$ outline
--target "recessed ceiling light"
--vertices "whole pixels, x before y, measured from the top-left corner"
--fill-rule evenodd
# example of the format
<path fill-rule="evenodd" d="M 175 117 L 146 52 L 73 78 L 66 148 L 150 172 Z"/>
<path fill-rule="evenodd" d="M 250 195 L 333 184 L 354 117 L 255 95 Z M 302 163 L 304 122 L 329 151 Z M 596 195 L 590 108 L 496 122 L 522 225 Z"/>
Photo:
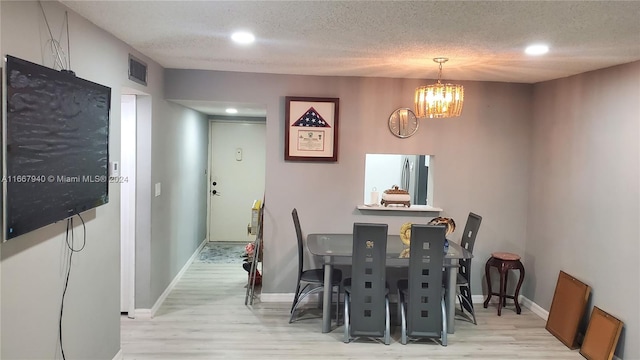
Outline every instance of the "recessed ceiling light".
<path fill-rule="evenodd" d="M 225 112 L 231 114 L 235 114 L 239 111 L 237 109 L 233 108 L 228 108 L 224 111 L 227 111 Z"/>
<path fill-rule="evenodd" d="M 244 31 L 239 31 L 232 34 L 231 37 L 233 41 L 239 44 L 250 44 L 254 42 L 255 41 L 255 37 L 252 33 Z"/>
<path fill-rule="evenodd" d="M 549 51 L 549 47 L 547 45 L 541 44 L 536 44 L 528 46 L 525 50 L 525 53 L 529 55 L 541 55 L 545 54 Z"/>

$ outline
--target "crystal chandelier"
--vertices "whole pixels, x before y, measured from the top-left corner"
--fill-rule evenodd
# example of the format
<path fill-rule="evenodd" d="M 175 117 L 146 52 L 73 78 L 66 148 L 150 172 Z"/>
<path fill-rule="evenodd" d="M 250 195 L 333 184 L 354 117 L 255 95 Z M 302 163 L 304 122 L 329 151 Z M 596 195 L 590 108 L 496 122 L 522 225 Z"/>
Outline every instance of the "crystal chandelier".
<path fill-rule="evenodd" d="M 462 85 L 448 84 L 441 84 L 442 70 L 442 64 L 449 60 L 446 58 L 434 58 L 433 61 L 439 64 L 439 71 L 437 83 L 431 85 L 421 86 L 416 89 L 415 94 L 415 113 L 418 118 L 440 118 L 455 117 L 460 115 L 463 107 L 464 90 Z"/>

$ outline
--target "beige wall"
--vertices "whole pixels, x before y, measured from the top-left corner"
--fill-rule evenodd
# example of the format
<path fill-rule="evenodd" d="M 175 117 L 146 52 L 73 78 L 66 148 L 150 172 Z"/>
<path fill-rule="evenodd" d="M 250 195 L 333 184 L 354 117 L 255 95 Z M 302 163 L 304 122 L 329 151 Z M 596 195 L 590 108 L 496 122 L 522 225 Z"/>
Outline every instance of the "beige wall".
<path fill-rule="evenodd" d="M 616 354 L 623 359 L 640 359 L 640 345 L 634 339 L 640 339 L 640 263 L 638 259 L 640 252 L 640 179 L 639 175 L 640 147 L 640 62 L 628 64 L 535 85 L 533 98 L 534 108 L 532 138 L 531 179 L 527 238 L 525 258 L 528 276 L 523 294 L 545 309 L 550 308 L 559 271 L 563 270 L 593 287 L 587 313 L 591 314 L 591 306 L 597 306 L 624 321 L 626 325 Z"/>
<path fill-rule="evenodd" d="M 602 306 L 628 322 L 617 353 L 626 358 L 640 358 L 638 346 L 627 339 L 638 338 L 638 229 L 638 99 L 638 63 L 536 85 L 480 82 L 465 82 L 465 106 L 462 117 L 453 119 L 423 120 L 416 136 L 402 140 L 391 135 L 386 126 L 387 117 L 397 107 L 410 106 L 414 88 L 426 80 L 251 74 L 167 69 L 165 95 L 169 99 L 239 101 L 267 104 L 267 156 L 264 294 L 293 293 L 297 268 L 295 256 L 295 236 L 290 216 L 292 207 L 298 208 L 304 232 L 349 232 L 355 220 L 389 223 L 391 231 L 405 221 L 427 222 L 425 217 L 371 215 L 354 209 L 362 200 L 365 153 L 422 153 L 435 155 L 435 206 L 444 208 L 444 214 L 463 224 L 469 211 L 483 215 L 483 222 L 476 241 L 472 283 L 472 294 L 484 294 L 484 263 L 492 251 L 511 251 L 523 255 L 527 273 L 522 293 L 548 312 L 559 269 L 566 269 L 594 285 L 594 301 L 602 298 Z M 283 161 L 284 96 L 340 97 L 339 159 L 337 163 L 298 163 Z M 462 224 L 452 238 L 459 241 Z"/>
<path fill-rule="evenodd" d="M 426 214 L 389 215 L 378 212 L 373 214 L 359 212 L 355 207 L 361 203 L 364 183 L 365 153 L 433 154 L 438 169 L 434 172 L 435 206 L 444 208 L 443 215 L 452 217 L 461 224 L 453 237 L 458 242 L 468 214 L 471 210 L 483 216 L 483 223 L 478 236 L 475 250 L 477 260 L 473 263 L 475 295 L 482 293 L 480 279 L 484 263 L 491 251 L 502 250 L 524 253 L 526 233 L 527 194 L 529 174 L 531 107 L 532 85 L 521 84 L 465 82 L 465 108 L 460 118 L 423 120 L 416 135 L 407 139 L 399 139 L 390 133 L 387 126 L 388 117 L 394 109 L 411 105 L 415 87 L 428 81 L 380 78 L 330 77 L 254 74 L 208 71 L 167 70 L 165 96 L 170 99 L 233 101 L 265 104 L 267 109 L 267 145 L 265 235 L 265 272 L 263 294 L 293 293 L 295 286 L 297 266 L 295 234 L 291 218 L 291 209 L 297 207 L 304 233 L 328 231 L 350 232 L 354 221 L 389 222 L 390 231 L 398 231 L 404 221 L 427 222 Z M 284 161 L 284 96 L 338 97 L 340 101 L 339 128 L 339 154 L 337 163 L 305 163 Z"/>

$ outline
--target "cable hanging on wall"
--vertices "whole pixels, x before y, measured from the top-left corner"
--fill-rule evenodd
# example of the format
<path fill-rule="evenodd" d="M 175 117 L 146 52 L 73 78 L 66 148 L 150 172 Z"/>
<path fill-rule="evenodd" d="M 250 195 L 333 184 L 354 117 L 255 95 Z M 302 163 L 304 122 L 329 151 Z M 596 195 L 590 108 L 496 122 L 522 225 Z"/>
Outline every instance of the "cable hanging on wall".
<path fill-rule="evenodd" d="M 62 296 L 60 308 L 58 327 L 59 334 L 59 342 L 62 359 L 66 360 L 63 343 L 63 330 L 62 323 L 63 325 L 64 304 L 69 282 L 71 271 L 73 254 L 77 252 L 81 252 L 84 248 L 86 244 L 86 226 L 82 216 L 78 213 L 77 215 L 82 222 L 83 232 L 83 240 L 80 248 L 76 249 L 74 245 L 73 216 L 67 219 L 66 236 L 65 240 L 68 252 L 68 257 L 65 265 L 66 269 L 66 273 Z"/>
<path fill-rule="evenodd" d="M 69 29 L 68 12 L 66 11 L 63 25 L 57 41 L 54 37 L 41 1 L 38 1 L 49 35 L 49 40 L 47 40 L 47 45 L 50 49 L 53 60 L 53 64 L 52 68 L 62 70 L 70 70 L 70 60 Z M 60 39 L 62 38 L 62 33 L 63 29 L 66 29 L 67 51 L 65 52 L 60 43 Z"/>

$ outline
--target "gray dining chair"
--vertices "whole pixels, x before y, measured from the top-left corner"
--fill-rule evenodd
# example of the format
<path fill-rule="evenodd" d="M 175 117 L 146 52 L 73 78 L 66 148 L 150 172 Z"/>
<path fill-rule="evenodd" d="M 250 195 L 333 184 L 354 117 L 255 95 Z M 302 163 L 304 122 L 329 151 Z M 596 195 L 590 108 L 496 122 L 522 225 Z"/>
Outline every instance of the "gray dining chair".
<path fill-rule="evenodd" d="M 308 296 L 315 293 L 320 293 L 323 291 L 324 279 L 324 271 L 322 268 L 304 269 L 304 240 L 296 207 L 292 211 L 292 216 L 297 238 L 298 256 L 298 276 L 297 285 L 290 313 L 289 323 L 294 322 L 297 309 L 304 299 Z M 335 286 L 337 295 L 336 314 L 336 323 L 340 322 L 339 321 L 340 297 L 341 289 L 342 272 L 338 269 L 334 269 L 332 273 L 332 290 Z M 323 306 L 330 306 L 333 304 L 323 304 Z"/>
<path fill-rule="evenodd" d="M 447 321 L 444 294 L 442 265 L 444 257 L 445 227 L 441 225 L 433 225 L 413 224 L 411 228 L 411 235 L 409 265 L 408 279 L 402 279 L 397 281 L 399 307 L 401 323 L 401 343 L 406 344 L 409 338 L 439 338 L 442 346 L 447 346 Z"/>
<path fill-rule="evenodd" d="M 343 285 L 345 294 L 344 301 L 344 342 L 349 343 L 352 339 L 360 337 L 375 338 L 383 338 L 384 344 L 390 345 L 390 322 L 388 288 L 386 284 L 386 255 L 388 228 L 388 224 L 354 223 L 353 230 L 352 277 L 345 280 Z"/>
<path fill-rule="evenodd" d="M 472 258 L 460 259 L 456 283 L 457 287 L 457 294 L 462 312 L 466 311 L 471 314 L 474 324 L 477 324 L 472 298 L 471 289 L 471 264 Z M 473 253 L 476 237 L 482 220 L 481 216 L 474 213 L 470 212 L 461 239 L 461 246 L 471 253 Z"/>

